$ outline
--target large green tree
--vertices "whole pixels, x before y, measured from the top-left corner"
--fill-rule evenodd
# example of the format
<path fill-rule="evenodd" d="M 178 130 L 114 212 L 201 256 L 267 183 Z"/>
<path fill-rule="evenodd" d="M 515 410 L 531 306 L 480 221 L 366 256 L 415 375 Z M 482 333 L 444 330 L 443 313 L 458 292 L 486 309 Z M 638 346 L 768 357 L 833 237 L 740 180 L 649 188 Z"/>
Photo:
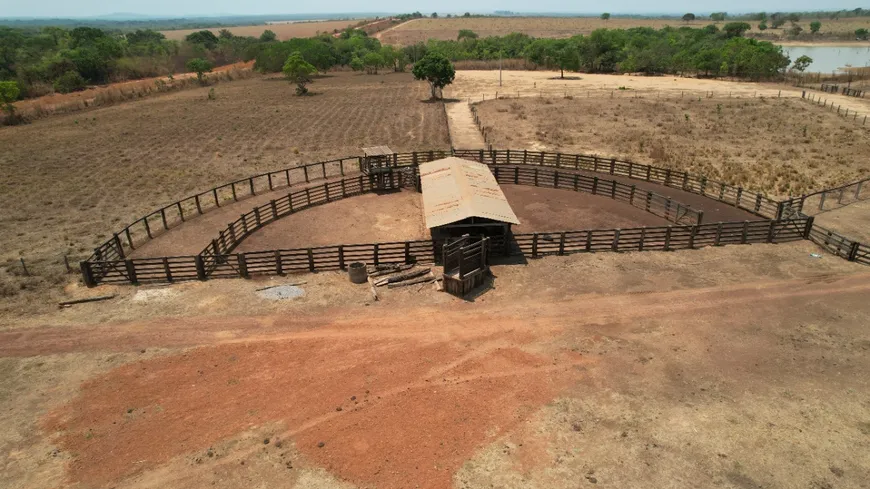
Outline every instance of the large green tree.
<path fill-rule="evenodd" d="M 299 52 L 294 52 L 287 58 L 282 70 L 285 76 L 292 83 L 296 84 L 296 95 L 301 96 L 307 94 L 308 90 L 306 85 L 312 81 L 311 77 L 317 72 L 317 68 L 306 61 Z"/>
<path fill-rule="evenodd" d="M 213 64 L 209 61 L 205 59 L 201 58 L 195 58 L 188 61 L 186 65 L 187 69 L 195 73 L 200 84 L 204 84 L 205 80 L 204 73 L 211 72 L 213 68 Z"/>
<path fill-rule="evenodd" d="M 430 53 L 417 62 L 414 66 L 412 71 L 415 79 L 428 81 L 430 87 L 432 99 L 436 99 L 440 98 L 439 93 L 448 85 L 452 83 L 455 77 L 455 69 L 452 63 L 445 56 L 435 53 Z"/>

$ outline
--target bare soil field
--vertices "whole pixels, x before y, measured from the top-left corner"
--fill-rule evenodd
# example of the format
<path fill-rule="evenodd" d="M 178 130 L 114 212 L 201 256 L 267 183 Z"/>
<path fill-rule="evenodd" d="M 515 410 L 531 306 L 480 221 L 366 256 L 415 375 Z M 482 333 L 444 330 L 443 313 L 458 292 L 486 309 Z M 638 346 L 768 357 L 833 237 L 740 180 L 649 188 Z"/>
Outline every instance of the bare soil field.
<path fill-rule="evenodd" d="M 814 246 L 801 242 L 790 245 L 733 246 L 681 252 L 578 255 L 532 260 L 526 265 L 496 266 L 494 287 L 470 302 L 425 290 L 386 290 L 382 302 L 368 303 L 366 286 L 354 286 L 340 273 L 308 274 L 307 295 L 295 301 L 264 301 L 253 293 L 263 281 L 232 280 L 185 284 L 173 288 L 121 287 L 117 301 L 82 305 L 38 320 L 26 319 L 0 332 L 0 394 L 9 408 L 0 413 L 0 448 L 5 458 L 0 484 L 6 487 L 231 488 L 267 486 L 335 488 L 465 487 L 568 488 L 597 484 L 619 487 L 861 487 L 870 472 L 865 454 L 870 426 L 868 336 L 870 277 L 865 268 L 832 257 L 810 258 Z M 288 276 L 268 283 L 299 280 Z"/>
<path fill-rule="evenodd" d="M 381 33 L 379 37 L 384 43 L 406 45 L 427 41 L 428 39 L 455 40 L 460 30 L 467 29 L 474 31 L 481 37 L 494 36 L 502 36 L 512 33 L 522 33 L 534 37 L 563 38 L 581 34 L 586 35 L 597 29 L 625 29 L 643 27 L 658 29 L 668 26 L 677 28 L 684 26 L 700 28 L 714 23 L 708 19 L 700 19 L 687 23 L 680 20 L 650 19 L 631 19 L 615 18 L 605 21 L 597 17 L 493 17 L 489 18 L 428 18 L 411 20 Z M 826 39 L 825 35 L 851 33 L 861 27 L 870 28 L 870 18 L 850 18 L 834 20 L 823 20 L 818 39 L 821 43 Z M 765 31 L 766 36 L 775 39 L 786 37 L 785 29 Z M 805 19 L 798 23 L 808 32 L 809 24 L 813 19 Z M 760 34 L 757 22 L 749 22 L 752 26 L 751 34 Z M 800 41 L 805 44 L 813 42 L 813 39 Z M 716 24 L 721 28 L 724 23 Z"/>
<path fill-rule="evenodd" d="M 429 235 L 424 222 L 421 195 L 412 189 L 381 194 L 370 193 L 341 200 L 302 211 L 288 216 L 263 228 L 244 240 L 236 250 L 240 252 L 298 248 L 342 244 L 357 244 L 427 239 Z"/>
<path fill-rule="evenodd" d="M 266 30 L 274 31 L 279 40 L 303 37 L 312 37 L 322 33 L 327 33 L 331 34 L 337 30 L 340 31 L 357 24 L 364 19 L 327 21 L 285 23 L 265 24 L 245 26 L 225 27 L 236 36 L 249 36 L 258 37 Z M 222 28 L 173 30 L 161 31 L 169 40 L 182 40 L 189 34 L 203 30 L 208 30 L 217 35 Z"/>
<path fill-rule="evenodd" d="M 108 233 L 171 201 L 228 181 L 258 173 L 331 158 L 359 154 L 361 146 L 386 144 L 398 151 L 449 147 L 444 111 L 440 104 L 425 103 L 429 93 L 425 83 L 412 81 L 411 74 L 368 75 L 338 74 L 318 79 L 311 86 L 313 97 L 294 97 L 292 86 L 284 80 L 259 77 L 215 86 L 216 100 L 208 101 L 208 88 L 195 89 L 43 120 L 24 126 L 0 128 L 0 165 L 4 170 L 0 179 L 0 227 L 9 231 L 3 233 L 0 278 L 3 311 L 46 307 L 50 302 L 36 292 L 47 284 L 64 285 L 63 256 L 68 254 L 73 263 L 88 256 L 95 245 L 109 237 Z M 26 278 L 17 258 L 24 257 L 33 276 Z"/>
<path fill-rule="evenodd" d="M 686 171 L 780 197 L 795 195 L 856 180 L 870 173 L 870 168 L 864 156 L 870 152 L 870 129 L 804 101 L 789 99 L 698 99 L 666 100 L 651 98 L 612 98 L 597 97 L 567 99 L 529 98 L 490 101 L 477 105 L 482 123 L 490 129 L 490 141 L 497 148 L 519 148 L 536 147 L 547 150 L 616 156 L 639 162 Z"/>

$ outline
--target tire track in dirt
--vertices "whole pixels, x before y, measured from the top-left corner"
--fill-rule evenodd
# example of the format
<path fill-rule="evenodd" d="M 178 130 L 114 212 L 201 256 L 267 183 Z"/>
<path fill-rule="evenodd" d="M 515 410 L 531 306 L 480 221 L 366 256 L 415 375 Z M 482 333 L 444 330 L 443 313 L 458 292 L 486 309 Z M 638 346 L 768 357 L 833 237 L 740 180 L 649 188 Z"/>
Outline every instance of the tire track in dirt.
<path fill-rule="evenodd" d="M 510 330 L 522 333 L 580 325 L 627 322 L 638 318 L 683 315 L 707 311 L 721 311 L 725 315 L 736 308 L 757 305 L 761 307 L 775 303 L 816 299 L 838 295 L 864 296 L 870 292 L 870 273 L 838 277 L 822 276 L 811 279 L 795 279 L 687 290 L 633 294 L 607 295 L 583 294 L 564 301 L 551 303 L 545 308 L 522 301 L 490 305 L 465 311 L 459 310 L 446 311 L 429 308 L 407 309 L 401 318 L 390 315 L 381 317 L 371 313 L 362 318 L 352 316 L 346 311 L 327 309 L 298 317 L 272 316 L 260 318 L 241 317 L 190 319 L 164 319 L 159 321 L 65 327 L 40 327 L 0 332 L 0 356 L 27 356 L 92 350 L 121 351 L 136 350 L 142 346 L 167 348 L 261 341 L 373 338 L 413 338 L 436 341 L 444 337 L 475 337 Z M 488 318 L 470 329 L 464 325 L 470 316 Z M 540 312 L 532 319 L 527 319 L 530 306 Z M 264 321 L 271 325 L 270 332 L 264 334 L 260 326 Z M 233 331 L 237 335 L 230 339 L 215 333 Z M 826 287 L 817 286 L 823 280 Z"/>

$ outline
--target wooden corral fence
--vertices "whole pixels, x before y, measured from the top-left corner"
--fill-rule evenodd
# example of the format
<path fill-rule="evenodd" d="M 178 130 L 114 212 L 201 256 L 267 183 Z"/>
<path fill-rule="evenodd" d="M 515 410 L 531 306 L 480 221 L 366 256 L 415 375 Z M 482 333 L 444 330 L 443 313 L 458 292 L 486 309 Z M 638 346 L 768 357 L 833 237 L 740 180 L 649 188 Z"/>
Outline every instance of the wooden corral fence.
<path fill-rule="evenodd" d="M 560 169 L 568 169 L 607 174 L 645 181 L 701 195 L 747 211 L 758 216 L 775 219 L 781 216 L 782 204 L 759 193 L 752 193 L 742 188 L 685 172 L 657 167 L 613 158 L 605 158 L 592 155 L 584 155 L 522 150 L 462 150 L 458 149 L 453 151 L 455 156 L 488 164 L 494 167 L 501 165 L 532 165 Z"/>
<path fill-rule="evenodd" d="M 92 282 L 86 274 L 85 282 L 92 285 L 103 283 L 158 283 L 216 278 L 248 278 L 255 275 L 278 275 L 346 269 L 350 263 L 357 261 L 375 265 L 394 263 L 435 263 L 439 243 L 430 240 L 343 245 L 224 254 L 211 257 L 219 266 L 209 269 L 201 255 L 104 261 L 97 263 L 82 262 L 84 272 L 102 266 L 110 271 L 97 280 L 92 274 Z M 710 223 L 698 225 L 649 227 L 622 229 L 606 229 L 520 234 L 507 237 L 506 249 L 508 255 L 522 255 L 530 258 L 591 252 L 669 251 L 734 244 L 779 243 L 805 239 L 812 230 L 812 217 L 780 221 L 768 220 Z"/>
<path fill-rule="evenodd" d="M 826 84 L 822 83 L 820 87 L 821 91 L 834 94 L 842 92 L 842 94 L 848 96 L 864 98 L 866 93 L 865 91 L 861 90 L 853 89 L 847 86 L 842 87 L 837 84 Z"/>
<path fill-rule="evenodd" d="M 232 182 L 178 201 L 157 210 L 128 225 L 95 250 L 92 256 L 80 264 L 85 283 L 89 285 L 113 282 L 171 281 L 226 276 L 246 276 L 248 254 L 258 259 L 277 252 L 270 251 L 247 254 L 240 265 L 236 255 L 229 253 L 229 243 L 243 239 L 245 226 L 256 226 L 258 213 L 261 226 L 276 215 L 280 217 L 309 205 L 317 205 L 367 190 L 365 178 L 360 184 L 360 157 L 354 156 L 275 171 Z M 750 212 L 767 220 L 749 222 L 813 222 L 791 208 L 792 201 L 778 202 L 735 186 L 683 172 L 620 160 L 595 156 L 518 150 L 456 150 L 450 152 L 441 150 L 394 154 L 394 166 L 412 165 L 453 155 L 489 164 L 501 183 L 509 183 L 511 178 L 535 181 L 535 172 L 527 169 L 499 168 L 499 165 L 532 165 L 549 168 L 594 172 L 646 181 L 698 194 Z M 200 255 L 127 260 L 128 251 L 180 224 L 227 203 L 286 187 L 307 186 L 274 201 L 261 206 L 234 222 Z M 263 267 L 281 272 L 332 269 L 349 261 L 343 251 L 363 254 L 353 258 L 375 263 L 391 257 L 382 253 L 394 251 L 378 244 L 325 247 L 280 251 L 277 259 L 254 263 L 254 270 Z M 645 209 L 647 196 L 651 194 L 650 207 L 676 223 L 701 223 L 704 216 L 692 209 L 652 193 L 638 190 L 633 186 L 581 175 L 577 177 L 577 189 L 622 200 Z M 574 174 L 537 172 L 538 184 L 560 188 L 574 188 Z M 399 243 L 410 251 L 409 258 L 430 260 L 430 254 L 419 255 L 418 250 L 434 245 L 428 241 Z M 592 233 L 593 241 L 587 251 L 600 251 L 597 239 L 613 241 L 616 230 L 593 230 L 580 233 Z M 533 235 L 516 235 L 518 246 L 532 254 L 533 246 L 522 247 L 522 239 L 535 239 Z M 851 254 L 858 261 L 866 258 L 866 248 L 859 244 L 857 252 Z M 653 244 L 651 235 L 640 240 L 640 249 L 651 249 L 643 243 Z M 616 240 L 628 239 L 631 230 L 622 230 Z M 750 225 L 746 242 L 755 242 L 751 236 L 754 224 Z M 318 180 L 327 182 L 321 185 L 309 186 Z M 731 237 L 720 244 L 733 243 Z M 811 233 L 802 233 L 807 240 Z M 409 185 L 406 178 L 401 185 Z"/>

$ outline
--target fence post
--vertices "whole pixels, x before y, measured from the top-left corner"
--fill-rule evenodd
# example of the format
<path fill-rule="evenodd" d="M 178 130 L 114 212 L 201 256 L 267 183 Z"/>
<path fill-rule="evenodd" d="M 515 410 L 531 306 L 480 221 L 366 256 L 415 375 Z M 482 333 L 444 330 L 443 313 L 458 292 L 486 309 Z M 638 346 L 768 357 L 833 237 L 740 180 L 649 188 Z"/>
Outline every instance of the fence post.
<path fill-rule="evenodd" d="M 754 212 L 758 213 L 760 209 L 762 197 L 763 196 L 759 193 L 760 194 L 756 194 L 756 198 Z"/>
<path fill-rule="evenodd" d="M 614 180 L 612 180 L 611 183 L 611 198 L 615 200 L 616 194 L 617 182 Z"/>
<path fill-rule="evenodd" d="M 803 238 L 809 240 L 811 235 L 811 231 L 813 226 L 814 218 L 813 216 L 809 216 L 806 221 L 805 226 L 803 232 Z"/>
<path fill-rule="evenodd" d="M 645 209 L 648 213 L 650 211 L 652 194 L 651 192 L 647 191 L 646 196 Z"/>
<path fill-rule="evenodd" d="M 741 244 L 746 244 L 747 242 L 749 221 L 744 221 L 742 231 Z"/>
<path fill-rule="evenodd" d="M 697 220 L 696 225 L 701 225 L 703 221 L 704 212 L 702 211 L 697 211 Z"/>
<path fill-rule="evenodd" d="M 220 207 L 220 204 L 219 199 L 217 193 L 217 188 L 214 188 L 212 191 L 216 207 Z"/>
<path fill-rule="evenodd" d="M 593 179 L 592 194 L 595 195 L 597 194 L 598 180 L 599 180 L 598 177 L 593 177 Z"/>
<path fill-rule="evenodd" d="M 633 202 L 636 190 L 636 185 L 632 185 L 631 188 L 630 193 L 630 197 L 629 202 L 633 207 Z"/>
<path fill-rule="evenodd" d="M 344 246 L 343 245 L 339 245 L 338 249 L 338 253 L 339 269 L 344 270 L 345 268 Z"/>
<path fill-rule="evenodd" d="M 683 175 L 683 180 L 681 188 L 684 190 L 685 190 L 688 184 L 688 180 L 689 174 L 686 172 L 684 172 Z"/>
<path fill-rule="evenodd" d="M 670 245 L 672 230 L 672 226 L 668 225 L 670 226 L 667 226 L 666 234 L 665 238 L 664 251 L 670 251 Z"/>
<path fill-rule="evenodd" d="M 125 260 L 125 266 L 130 283 L 134 285 L 138 285 L 138 281 L 134 263 L 133 261 L 128 259 L 129 260 Z"/>
<path fill-rule="evenodd" d="M 585 248 L 587 252 L 591 252 L 592 246 L 592 230 L 588 230 L 587 233 L 586 239 Z"/>
<path fill-rule="evenodd" d="M 514 168 L 514 184 L 518 184 L 519 170 L 518 166 L 517 168 Z"/>
<path fill-rule="evenodd" d="M 618 227 L 614 232 L 614 237 L 612 243 L 612 251 L 617 252 L 619 251 L 619 242 L 621 230 Z"/>
<path fill-rule="evenodd" d="M 819 205 L 819 210 L 824 210 L 824 205 L 826 198 L 827 193 L 823 191 L 821 194 Z"/>
<path fill-rule="evenodd" d="M 615 167 L 615 158 L 611 158 L 610 163 L 609 173 L 612 175 L 614 175 Z"/>
<path fill-rule="evenodd" d="M 117 233 L 114 233 L 113 236 L 114 242 L 119 254 L 120 258 L 125 258 L 125 253 L 121 242 L 119 237 Z"/>
<path fill-rule="evenodd" d="M 307 250 L 307 255 L 310 273 L 315 271 L 315 267 L 313 254 L 313 250 L 309 247 Z"/>
<path fill-rule="evenodd" d="M 205 271 L 204 261 L 202 255 L 197 255 L 194 257 L 195 267 L 196 267 L 197 279 L 203 281 L 207 280 L 206 269 Z"/>
<path fill-rule="evenodd" d="M 88 287 L 93 287 L 97 285 L 97 283 L 94 277 L 93 271 L 90 263 L 86 261 L 80 262 L 80 267 L 84 284 Z"/>
<path fill-rule="evenodd" d="M 696 235 L 698 228 L 697 226 L 692 226 L 690 232 L 688 247 L 690 249 L 694 249 L 694 244 Z"/>
<path fill-rule="evenodd" d="M 538 233 L 534 233 L 533 235 L 532 248 L 532 258 L 537 258 L 538 238 Z"/>
<path fill-rule="evenodd" d="M 558 254 L 561 256 L 564 255 L 565 239 L 565 232 L 561 232 L 560 235 L 559 250 Z"/>
<path fill-rule="evenodd" d="M 643 251 L 647 228 L 644 225 L 641 230 L 641 234 L 638 247 L 638 251 Z"/>
<path fill-rule="evenodd" d="M 169 230 L 165 211 L 165 208 L 161 208 L 160 211 L 163 227 L 164 225 L 164 230 Z"/>
<path fill-rule="evenodd" d="M 252 196 L 255 196 L 256 195 L 253 181 L 253 177 L 251 177 L 250 179 L 249 177 L 249 182 L 250 192 Z"/>
<path fill-rule="evenodd" d="M 528 152 L 527 150 L 523 150 L 523 164 L 527 164 Z"/>
<path fill-rule="evenodd" d="M 777 205 L 777 210 L 775 218 L 777 220 L 781 220 L 782 218 L 785 202 L 779 202 Z"/>
<path fill-rule="evenodd" d="M 304 178 L 306 183 L 309 183 L 308 166 L 306 165 L 305 165 L 302 167 L 304 172 Z"/>
<path fill-rule="evenodd" d="M 258 207 L 254 207 L 255 224 L 255 228 L 259 228 L 261 225 L 261 221 L 260 212 Z"/>
<path fill-rule="evenodd" d="M 738 187 L 737 191 L 736 198 L 735 206 L 739 208 L 740 206 L 743 189 L 742 187 Z"/>
<path fill-rule="evenodd" d="M 203 213 L 202 210 L 199 195 L 196 195 L 195 198 L 195 202 L 198 213 L 200 215 Z"/>
<path fill-rule="evenodd" d="M 177 202 L 176 203 L 177 210 L 180 216 L 181 221 L 184 222 L 185 222 L 185 218 L 182 206 L 181 205 L 181 201 Z"/>
<path fill-rule="evenodd" d="M 776 226 L 777 221 L 773 220 L 771 220 L 769 224 L 769 226 L 767 240 L 768 243 L 773 243 L 774 239 L 775 226 Z"/>
<path fill-rule="evenodd" d="M 720 246 L 721 238 L 723 224 L 720 220 L 717 225 L 717 228 L 714 242 L 714 246 Z"/>
<path fill-rule="evenodd" d="M 538 184 L 538 177 L 539 169 L 536 167 L 534 170 L 534 184 L 537 188 Z"/>
<path fill-rule="evenodd" d="M 650 165 L 646 165 L 646 181 L 648 181 L 649 183 L 651 176 L 651 167 Z"/>
<path fill-rule="evenodd" d="M 244 253 L 238 253 L 237 256 L 239 272 L 240 276 L 245 279 L 249 278 L 249 274 L 248 274 L 246 257 Z"/>
<path fill-rule="evenodd" d="M 410 242 L 406 240 L 404 249 L 405 253 L 405 264 L 407 264 L 411 263 L 410 246 Z"/>
<path fill-rule="evenodd" d="M 560 172 L 556 171 L 554 173 L 554 188 L 558 188 L 559 186 L 559 173 Z"/>
<path fill-rule="evenodd" d="M 278 216 L 277 206 L 275 200 L 270 200 L 270 205 L 272 210 L 273 220 L 277 220 Z"/>
<path fill-rule="evenodd" d="M 130 246 L 131 250 L 135 249 L 133 243 L 133 242 L 130 231 L 128 225 L 128 227 L 124 229 L 128 244 Z"/>
<path fill-rule="evenodd" d="M 280 276 L 284 274 L 283 267 L 283 263 L 280 251 L 276 250 L 274 254 L 275 255 L 276 269 L 276 274 Z"/>
<path fill-rule="evenodd" d="M 373 247 L 373 263 L 376 267 L 379 263 L 379 244 L 375 243 Z"/>
<path fill-rule="evenodd" d="M 860 247 L 860 243 L 858 242 L 853 242 L 850 248 L 848 255 L 848 261 L 856 261 L 858 252 Z"/>
<path fill-rule="evenodd" d="M 153 238 L 148 220 L 148 216 L 146 216 L 141 220 L 143 220 L 146 230 L 147 236 L 148 234 L 149 239 L 153 239 Z"/>

